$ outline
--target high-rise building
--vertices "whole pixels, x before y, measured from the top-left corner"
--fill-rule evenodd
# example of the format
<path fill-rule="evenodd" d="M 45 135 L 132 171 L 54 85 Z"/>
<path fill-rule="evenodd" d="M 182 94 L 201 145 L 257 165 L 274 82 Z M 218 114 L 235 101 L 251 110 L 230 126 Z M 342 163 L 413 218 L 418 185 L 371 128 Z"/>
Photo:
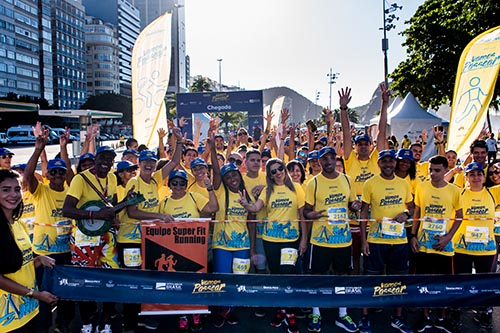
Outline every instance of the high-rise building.
<path fill-rule="evenodd" d="M 50 0 L 43 0 L 38 2 L 38 7 L 39 13 L 38 17 L 39 27 L 40 74 L 41 97 L 46 99 L 50 105 L 54 105 L 54 69 L 53 60 L 52 37 L 52 32 L 51 9 Z"/>
<path fill-rule="evenodd" d="M 139 9 L 141 20 L 141 28 L 145 27 L 161 15 L 168 11 L 172 11 L 172 38 L 171 72 L 170 75 L 168 93 L 183 92 L 187 91 L 189 87 L 189 79 L 186 55 L 185 26 L 185 0 L 132 0 L 134 5 Z"/>
<path fill-rule="evenodd" d="M 18 0 L 14 1 L 10 0 L 0 1 L 0 95 L 4 96 L 11 92 L 32 97 L 41 97 L 40 76 L 39 37 L 39 29 L 38 8 L 35 2 Z"/>
<path fill-rule="evenodd" d="M 131 67 L 133 46 L 140 32 L 140 15 L 139 10 L 126 0 L 83 0 L 83 5 L 85 6 L 86 14 L 100 19 L 104 22 L 113 24 L 117 30 L 117 35 L 119 46 L 119 69 L 120 93 L 127 96 L 131 96 L 131 82 L 132 74 Z"/>
<path fill-rule="evenodd" d="M 53 63 L 55 77 L 54 82 L 54 98 L 55 106 L 60 109 L 77 109 L 86 101 L 85 50 L 84 27 L 85 29 L 85 12 L 84 8 L 80 2 L 75 0 L 51 0 L 52 22 L 52 41 Z"/>
<path fill-rule="evenodd" d="M 88 96 L 93 96 L 106 93 L 111 93 L 120 94 L 119 66 L 119 50 L 116 29 L 111 23 L 105 23 L 101 20 L 91 16 L 87 16 L 85 28 L 86 54 L 86 62 L 87 92 Z"/>

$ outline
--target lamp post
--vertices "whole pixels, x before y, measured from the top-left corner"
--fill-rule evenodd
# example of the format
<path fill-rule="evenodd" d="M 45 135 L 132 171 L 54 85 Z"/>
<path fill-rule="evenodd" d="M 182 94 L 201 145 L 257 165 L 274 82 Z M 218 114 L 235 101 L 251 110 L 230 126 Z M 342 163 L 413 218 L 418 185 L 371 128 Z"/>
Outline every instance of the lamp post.
<path fill-rule="evenodd" d="M 221 58 L 216 60 L 219 62 L 219 91 L 222 91 L 222 87 L 221 74 L 221 63 L 223 59 Z"/>
<path fill-rule="evenodd" d="M 321 92 L 316 90 L 315 97 L 315 105 L 319 104 L 318 103 L 318 102 L 320 95 Z"/>
<path fill-rule="evenodd" d="M 331 67 L 328 75 L 327 73 L 327 77 L 329 77 L 329 109 L 331 110 L 332 91 L 332 86 L 335 82 L 335 81 L 340 75 L 340 73 L 333 73 Z"/>
<path fill-rule="evenodd" d="M 180 29 L 179 18 L 179 9 L 184 7 L 184 5 L 176 3 L 174 3 L 173 8 L 174 6 L 175 18 L 175 42 L 174 47 L 175 51 L 174 54 L 175 60 L 174 58 L 175 69 L 174 67 L 175 75 L 175 91 L 176 93 L 180 92 L 180 44 L 179 40 L 180 36 L 179 29 Z"/>
<path fill-rule="evenodd" d="M 385 86 L 389 89 L 388 82 L 388 55 L 387 55 L 389 47 L 389 43 L 387 37 L 387 32 L 396 27 L 396 25 L 392 23 L 395 20 L 399 20 L 399 17 L 393 14 L 386 16 L 388 14 L 392 13 L 397 10 L 400 10 L 404 7 L 400 6 L 395 3 L 391 4 L 389 8 L 386 8 L 386 0 L 382 0 L 383 2 L 383 28 L 380 28 L 383 30 L 382 49 L 384 56 L 384 78 Z"/>

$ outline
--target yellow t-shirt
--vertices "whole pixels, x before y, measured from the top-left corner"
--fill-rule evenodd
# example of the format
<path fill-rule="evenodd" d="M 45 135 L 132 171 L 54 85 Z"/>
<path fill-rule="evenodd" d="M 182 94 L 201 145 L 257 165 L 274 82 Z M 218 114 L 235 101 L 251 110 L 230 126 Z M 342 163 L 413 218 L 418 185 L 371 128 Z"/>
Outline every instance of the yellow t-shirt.
<path fill-rule="evenodd" d="M 23 326 L 35 317 L 39 311 L 39 305 L 37 299 L 6 292 L 0 288 L 0 332 L 6 332 L 11 331 L 19 328 Z M 28 233 L 20 221 L 16 221 L 11 225 L 11 229 L 16 241 L 17 245 L 23 254 L 23 260 L 22 267 L 16 272 L 4 275 L 4 277 L 16 282 L 21 285 L 31 288 L 37 289 L 36 287 L 35 270 L 33 260 L 34 258 Z"/>
<path fill-rule="evenodd" d="M 447 234 L 452 227 L 455 221 L 449 219 L 455 217 L 456 210 L 462 209 L 462 202 L 459 188 L 452 184 L 448 184 L 441 188 L 434 187 L 430 181 L 426 181 L 417 185 L 414 201 L 416 206 L 421 209 L 420 218 L 421 218 L 417 237 L 420 247 L 420 252 L 431 253 L 449 256 L 454 256 L 453 242 L 451 240 L 442 251 L 435 251 L 432 246 L 437 242 L 432 238 L 436 235 L 441 236 Z"/>
<path fill-rule="evenodd" d="M 217 249 L 222 249 L 231 251 L 249 249 L 250 247 L 250 239 L 246 221 L 248 214 L 247 210 L 238 202 L 240 198 L 239 194 L 227 190 L 228 198 L 226 208 L 226 191 L 223 185 L 215 192 L 218 200 L 219 209 L 216 214 L 216 220 L 232 220 L 229 222 L 215 222 L 214 224 L 212 248 Z"/>
<path fill-rule="evenodd" d="M 160 203 L 160 213 L 165 214 L 170 214 L 172 217 L 182 219 L 196 218 L 200 218 L 200 212 L 205 206 L 209 200 L 202 195 L 198 193 L 185 192 L 187 193 L 180 199 L 166 198 Z"/>
<path fill-rule="evenodd" d="M 296 192 L 290 190 L 286 185 L 274 186 L 274 189 L 269 198 L 266 198 L 266 188 L 263 189 L 260 198 L 265 202 L 268 222 L 265 223 L 262 239 L 271 242 L 293 242 L 299 238 L 300 233 L 298 220 L 300 219 L 299 209 L 303 207 L 305 203 L 305 194 L 299 184 L 293 183 Z"/>
<path fill-rule="evenodd" d="M 422 182 L 420 178 L 418 177 L 416 177 L 412 180 L 408 174 L 405 178 L 402 178 L 406 181 L 407 181 L 410 186 L 411 190 L 411 192 L 414 196 L 416 189 L 417 185 Z"/>
<path fill-rule="evenodd" d="M 259 185 L 266 185 L 266 176 L 264 172 L 259 172 L 259 176 L 255 178 L 251 178 L 246 175 L 247 174 L 243 175 L 243 178 L 246 190 L 253 202 L 255 198 L 252 194 L 252 189 Z M 262 238 L 264 227 L 264 222 L 256 222 L 256 238 Z M 266 213 L 264 208 L 257 213 L 255 218 L 260 221 L 264 220 L 266 217 Z"/>
<path fill-rule="evenodd" d="M 307 186 L 305 199 L 306 203 L 312 206 L 315 211 L 325 210 L 329 217 L 313 221 L 310 242 L 310 243 L 318 246 L 334 248 L 346 247 L 352 245 L 352 237 L 349 226 L 348 217 L 349 212 L 348 203 L 356 200 L 356 196 L 352 188 L 352 181 L 344 174 L 340 174 L 334 179 L 325 178 L 321 173 L 309 182 Z"/>
<path fill-rule="evenodd" d="M 454 176 L 454 180 L 453 183 L 460 188 L 464 188 L 466 187 L 466 183 L 465 179 L 464 172 L 461 172 Z"/>
<path fill-rule="evenodd" d="M 500 236 L 500 200 L 496 199 L 495 215 L 494 234 L 496 236 Z M 491 187 L 490 190 L 491 191 L 499 191 L 495 188 L 500 187 L 500 185 L 496 185 L 498 186 Z"/>
<path fill-rule="evenodd" d="M 416 163 L 416 177 L 420 179 L 421 182 L 428 180 L 429 180 L 429 162 L 427 161 L 423 162 Z"/>
<path fill-rule="evenodd" d="M 412 201 L 412 197 L 410 185 L 403 179 L 396 176 L 391 180 L 383 179 L 379 174 L 364 182 L 362 201 L 370 205 L 371 211 L 371 218 L 377 220 L 369 222 L 368 242 L 382 244 L 407 244 L 406 231 L 403 223 L 398 223 L 391 220 L 406 209 L 406 204 Z"/>
<path fill-rule="evenodd" d="M 476 192 L 466 189 L 462 191 L 463 211 L 463 215 L 464 219 L 454 236 L 453 241 L 456 253 L 475 255 L 493 255 L 497 252 L 493 231 L 496 201 L 500 198 L 500 188 L 496 187 L 488 189 L 484 188 L 480 191 Z"/>
<path fill-rule="evenodd" d="M 31 242 L 33 239 L 33 234 L 35 218 L 35 209 L 33 197 L 29 190 L 25 190 L 27 191 L 23 191 L 23 211 L 22 215 L 20 219 L 27 229 Z"/>
<path fill-rule="evenodd" d="M 141 211 L 156 213 L 159 213 L 159 200 L 158 189 L 163 185 L 162 171 L 160 170 L 153 173 L 149 184 L 144 181 L 139 175 L 129 180 L 124 191 L 128 192 L 133 186 L 135 191 L 144 195 L 145 200 L 137 205 L 137 209 Z M 141 244 L 141 230 L 139 220 L 129 217 L 126 212 L 123 217 L 122 223 L 118 232 L 117 241 L 120 243 L 132 243 Z"/>
<path fill-rule="evenodd" d="M 352 150 L 350 154 L 345 161 L 345 172 L 353 181 L 353 187 L 356 196 L 361 196 L 363 192 L 363 186 L 366 181 L 371 178 L 375 175 L 379 173 L 378 160 L 378 150 L 375 148 L 372 152 L 368 160 L 364 161 L 359 160 L 354 150 Z"/>
<path fill-rule="evenodd" d="M 46 255 L 70 252 L 70 239 L 73 220 L 63 217 L 62 210 L 66 196 L 67 188 L 60 192 L 52 190 L 49 185 L 38 183 L 35 191 L 33 194 L 33 199 L 36 207 L 35 214 L 35 223 L 33 231 L 33 251 L 39 255 Z"/>
<path fill-rule="evenodd" d="M 198 193 L 202 195 L 208 199 L 209 198 L 209 194 L 206 188 L 199 185 L 196 182 L 189 186 L 188 185 L 187 192 Z M 221 187 L 223 186 L 221 183 Z"/>

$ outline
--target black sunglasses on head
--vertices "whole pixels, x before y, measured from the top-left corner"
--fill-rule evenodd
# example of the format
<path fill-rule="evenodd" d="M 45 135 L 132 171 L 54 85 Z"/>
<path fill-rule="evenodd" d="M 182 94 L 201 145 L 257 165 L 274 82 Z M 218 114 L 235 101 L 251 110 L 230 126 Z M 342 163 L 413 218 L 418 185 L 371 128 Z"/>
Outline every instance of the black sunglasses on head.
<path fill-rule="evenodd" d="M 240 160 L 233 158 L 229 158 L 229 163 L 232 163 L 238 166 L 241 166 L 242 162 L 242 160 Z"/>
<path fill-rule="evenodd" d="M 58 175 L 56 174 L 60 175 L 64 175 L 66 174 L 66 170 L 62 169 L 51 169 L 49 172 L 50 175 L 53 176 Z"/>
<path fill-rule="evenodd" d="M 282 165 L 281 164 L 278 168 L 272 169 L 270 171 L 271 174 L 274 175 L 279 171 L 282 172 L 284 170 L 284 166 Z"/>

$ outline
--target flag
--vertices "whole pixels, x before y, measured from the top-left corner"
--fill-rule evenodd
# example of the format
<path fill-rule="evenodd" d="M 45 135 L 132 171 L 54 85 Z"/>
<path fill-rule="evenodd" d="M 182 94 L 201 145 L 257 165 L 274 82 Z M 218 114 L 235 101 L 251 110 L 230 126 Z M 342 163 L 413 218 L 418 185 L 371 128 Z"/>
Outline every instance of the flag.
<path fill-rule="evenodd" d="M 133 109 L 133 134 L 140 144 L 144 144 L 151 149 L 158 147 L 158 137 L 156 133 L 158 128 L 163 128 L 167 129 L 167 123 L 166 110 L 164 98 L 167 91 L 170 74 L 171 51 L 172 47 L 171 42 L 171 13 L 167 12 L 145 27 L 137 39 L 133 47 L 132 60 L 132 87 Z"/>
<path fill-rule="evenodd" d="M 448 148 L 457 151 L 459 157 L 468 153 L 470 144 L 477 138 L 483 127 L 487 114 L 488 107 L 494 94 L 494 89 L 499 72 L 500 58 L 500 26 L 491 29 L 475 37 L 467 46 L 461 56 L 457 72 L 454 90 L 454 94 L 450 118 L 450 123 L 448 137 Z"/>

